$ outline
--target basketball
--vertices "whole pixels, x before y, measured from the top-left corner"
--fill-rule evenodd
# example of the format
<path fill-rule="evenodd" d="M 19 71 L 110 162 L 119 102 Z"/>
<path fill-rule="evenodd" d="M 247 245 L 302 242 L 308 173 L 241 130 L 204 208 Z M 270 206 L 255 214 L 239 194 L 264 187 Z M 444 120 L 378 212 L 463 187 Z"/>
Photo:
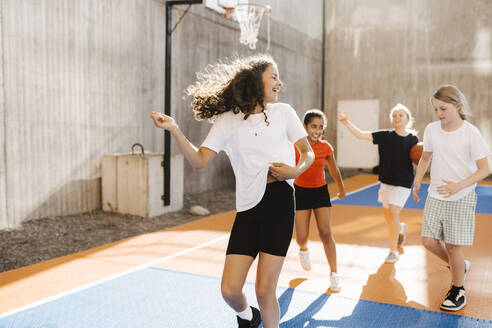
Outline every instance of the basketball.
<path fill-rule="evenodd" d="M 418 143 L 412 146 L 410 150 L 410 158 L 414 164 L 418 164 L 419 161 L 422 155 L 423 149 L 423 142 L 418 142 Z"/>

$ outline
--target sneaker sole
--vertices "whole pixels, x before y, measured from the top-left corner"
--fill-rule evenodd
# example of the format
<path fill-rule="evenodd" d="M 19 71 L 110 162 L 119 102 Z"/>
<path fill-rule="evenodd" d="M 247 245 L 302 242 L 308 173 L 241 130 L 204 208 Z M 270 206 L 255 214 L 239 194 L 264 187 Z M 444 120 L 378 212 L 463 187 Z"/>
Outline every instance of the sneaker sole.
<path fill-rule="evenodd" d="M 305 271 L 310 271 L 311 269 L 311 267 L 308 268 L 301 265 L 302 269 Z"/>
<path fill-rule="evenodd" d="M 458 311 L 462 309 L 462 308 L 466 306 L 466 299 L 465 301 L 461 306 L 453 308 L 448 308 L 442 305 L 440 307 L 441 310 L 452 312 Z"/>
<path fill-rule="evenodd" d="M 393 260 L 391 260 L 385 259 L 385 263 L 390 263 L 390 264 L 398 262 L 400 258 L 399 257 Z"/>

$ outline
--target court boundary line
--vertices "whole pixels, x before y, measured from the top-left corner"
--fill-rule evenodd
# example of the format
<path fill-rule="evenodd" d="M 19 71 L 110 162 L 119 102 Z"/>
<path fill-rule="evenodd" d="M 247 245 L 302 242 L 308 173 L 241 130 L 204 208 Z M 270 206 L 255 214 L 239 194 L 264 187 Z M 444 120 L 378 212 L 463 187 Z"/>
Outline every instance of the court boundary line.
<path fill-rule="evenodd" d="M 362 191 L 366 189 L 368 189 L 380 183 L 378 180 L 377 182 L 373 183 L 355 190 L 347 193 L 346 192 L 345 197 L 346 197 L 355 193 Z M 332 198 L 331 198 L 330 202 L 331 201 L 339 200 L 340 199 L 336 196 Z"/>
<path fill-rule="evenodd" d="M 159 258 L 135 267 L 109 276 L 68 290 L 64 292 L 53 295 L 8 311 L 0 314 L 0 319 L 2 319 L 20 312 L 45 304 L 61 298 L 84 290 L 118 278 L 143 269 L 148 268 L 191 252 L 213 244 L 229 237 L 229 233 L 222 236 L 217 237 L 209 241 L 193 247 L 182 250 L 174 254 Z"/>

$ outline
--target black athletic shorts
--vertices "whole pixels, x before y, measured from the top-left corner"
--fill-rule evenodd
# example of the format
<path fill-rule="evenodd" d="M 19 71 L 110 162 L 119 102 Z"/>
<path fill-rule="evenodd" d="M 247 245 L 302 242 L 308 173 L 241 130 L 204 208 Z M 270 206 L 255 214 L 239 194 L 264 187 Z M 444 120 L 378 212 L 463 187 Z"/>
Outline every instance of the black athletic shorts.
<path fill-rule="evenodd" d="M 292 238 L 295 212 L 294 203 L 294 192 L 291 186 L 285 181 L 268 183 L 262 200 L 254 207 L 248 210 L 237 213 L 230 236 L 226 254 L 236 254 L 247 255 L 255 258 L 259 252 L 263 252 L 273 255 L 285 257 Z"/>
<path fill-rule="evenodd" d="M 295 189 L 295 196 L 296 210 L 300 210 L 315 209 L 323 207 L 331 207 L 330 195 L 328 190 L 327 185 L 317 188 L 306 188 L 294 185 Z"/>

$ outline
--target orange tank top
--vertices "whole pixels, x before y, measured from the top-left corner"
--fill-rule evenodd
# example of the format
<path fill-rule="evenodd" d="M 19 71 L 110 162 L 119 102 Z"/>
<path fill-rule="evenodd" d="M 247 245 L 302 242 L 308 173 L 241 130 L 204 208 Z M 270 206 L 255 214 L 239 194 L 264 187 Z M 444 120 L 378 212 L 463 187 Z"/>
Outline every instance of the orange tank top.
<path fill-rule="evenodd" d="M 317 188 L 321 187 L 326 184 L 325 173 L 324 169 L 325 165 L 325 161 L 333 154 L 334 150 L 332 146 L 327 141 L 323 140 L 319 140 L 316 144 L 311 145 L 315 155 L 315 159 L 313 163 L 310 167 L 294 180 L 294 184 L 301 187 L 308 188 Z M 294 145 L 296 156 L 296 163 L 298 162 L 300 155 L 296 147 Z"/>

